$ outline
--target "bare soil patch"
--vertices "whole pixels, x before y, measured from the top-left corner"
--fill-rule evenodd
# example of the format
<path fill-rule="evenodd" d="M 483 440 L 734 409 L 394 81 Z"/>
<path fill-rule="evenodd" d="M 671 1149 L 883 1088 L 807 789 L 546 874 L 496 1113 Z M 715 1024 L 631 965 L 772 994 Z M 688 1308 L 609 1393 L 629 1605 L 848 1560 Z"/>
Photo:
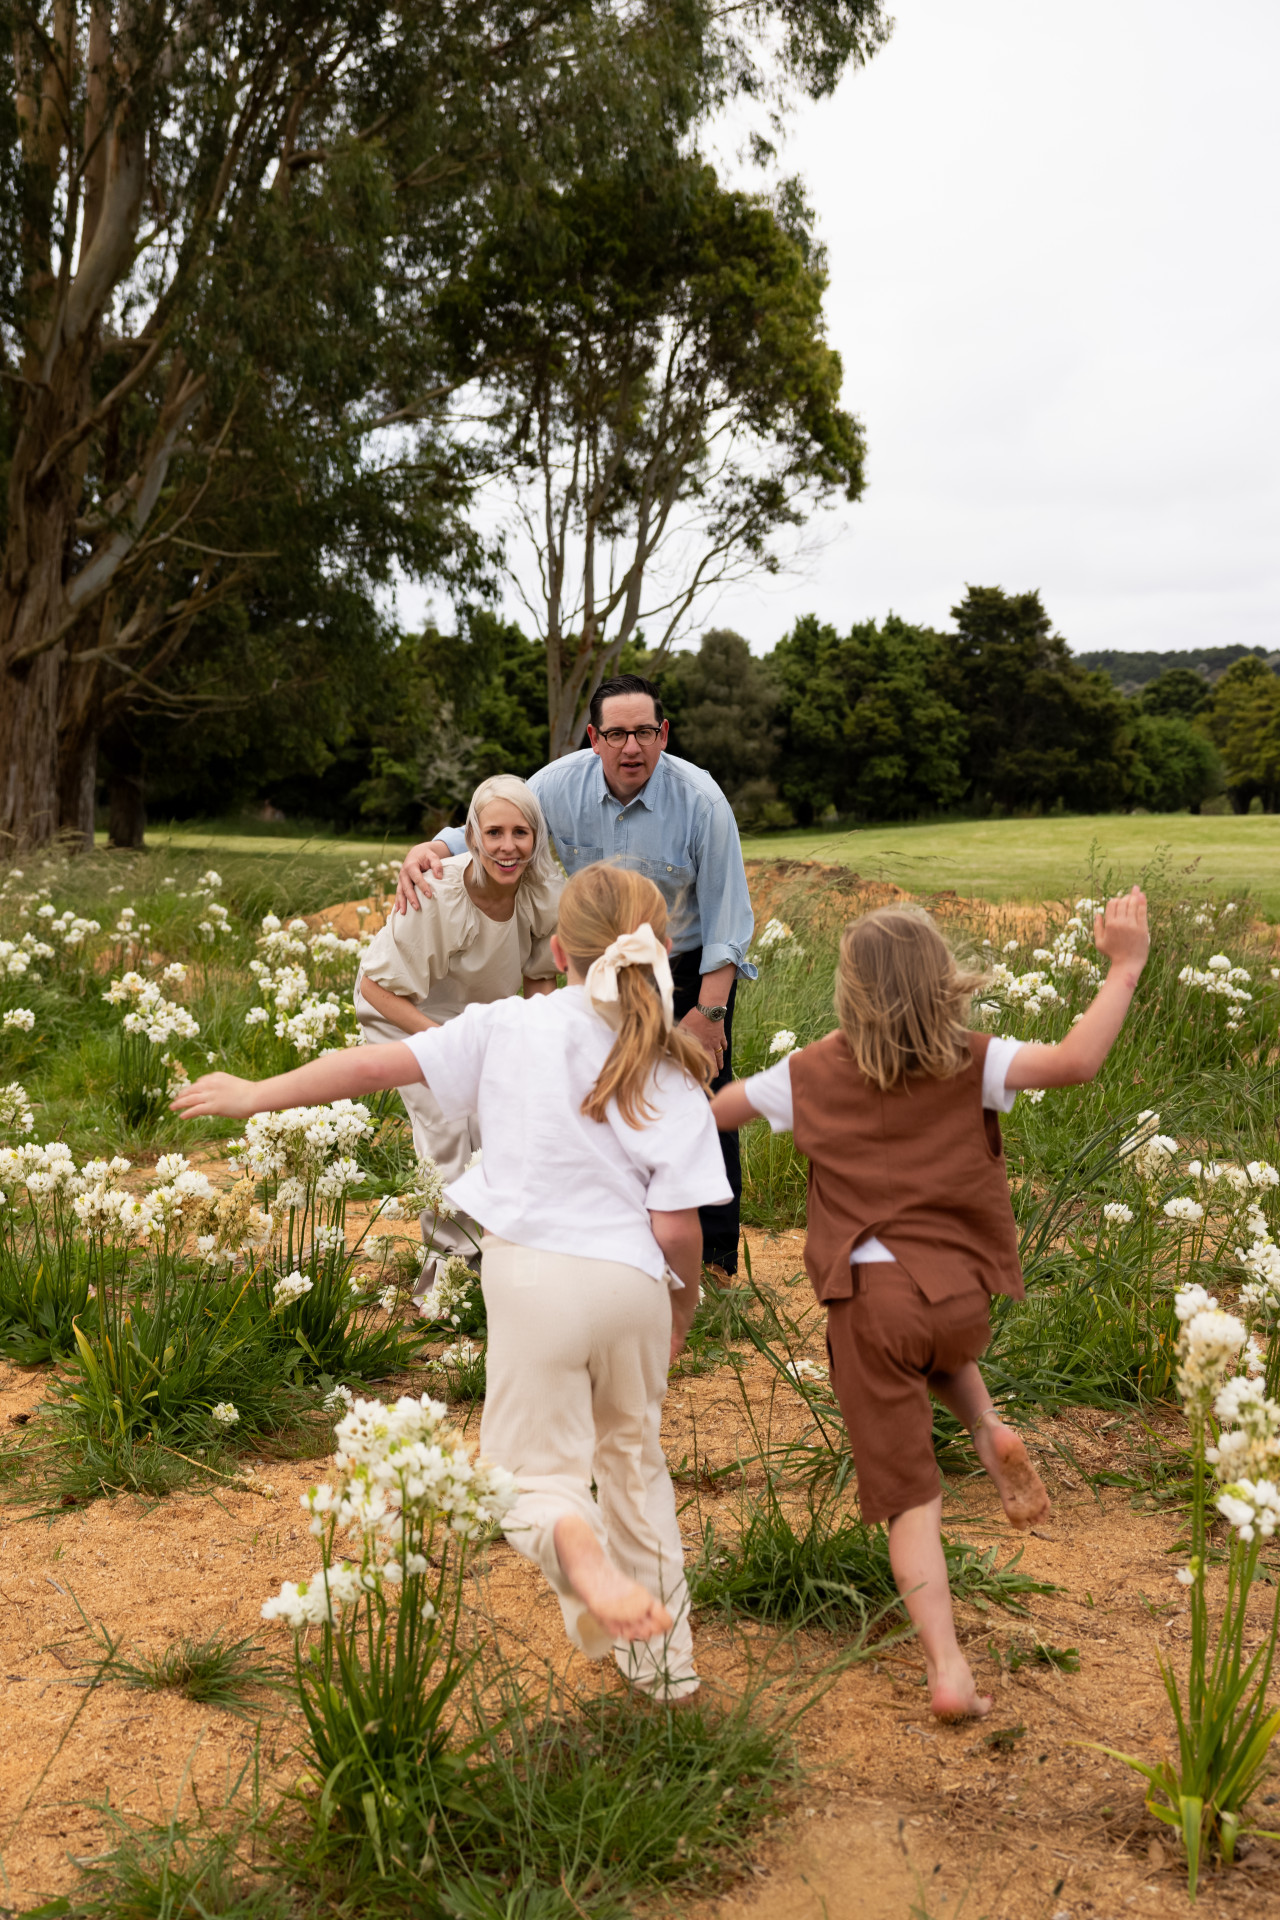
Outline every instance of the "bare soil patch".
<path fill-rule="evenodd" d="M 982 1476 L 950 1480 L 945 1525 L 956 1538 L 1023 1552 L 1022 1569 L 1060 1590 L 1029 1599 L 1029 1618 L 962 1608 L 962 1639 L 995 1708 L 988 1722 L 941 1728 L 928 1712 L 921 1658 L 909 1642 L 844 1672 L 802 1719 L 799 1739 L 808 1775 L 787 1817 L 761 1833 L 752 1879 L 697 1909 L 699 1920 L 750 1911 L 773 1920 L 860 1920 L 920 1913 L 1004 1916 L 1179 1914 L 1188 1908 L 1173 1849 L 1144 1809 L 1137 1779 L 1088 1745 L 1093 1741 L 1153 1756 L 1172 1736 L 1155 1654 L 1182 1659 L 1188 1620 L 1172 1571 L 1180 1517 L 1123 1488 L 1093 1489 L 1080 1474 L 1123 1469 L 1147 1442 L 1138 1423 L 1084 1412 L 1040 1427 L 1031 1437 L 1055 1497 L 1052 1520 L 1029 1536 L 1011 1535 Z M 325 1464 L 255 1459 L 260 1491 L 227 1488 L 148 1502 L 124 1496 L 33 1523 L 11 1507 L 0 1524 L 0 1596 L 6 1604 L 0 1666 L 8 1735 L 0 1761 L 0 1829 L 9 1903 L 20 1908 L 73 1888 L 77 1863 L 109 1844 L 95 1801 L 151 1818 L 218 1807 L 250 1754 L 260 1726 L 175 1696 L 83 1685 L 94 1653 L 82 1613 L 142 1652 L 224 1628 L 235 1637 L 258 1630 L 262 1601 L 318 1564 L 298 1499 Z M 740 1366 L 673 1378 L 663 1438 L 680 1483 L 686 1539 L 695 1548 L 705 1517 L 731 1534 L 754 1472 L 715 1474 L 756 1451 L 747 1405 L 763 1421 L 773 1375 L 745 1346 Z M 555 1600 L 515 1552 L 500 1544 L 485 1554 L 468 1589 L 474 1614 L 495 1624 L 508 1651 L 610 1692 L 621 1686 L 609 1665 L 593 1667 L 567 1649 Z M 839 1649 L 834 1638 L 808 1633 L 779 1652 L 778 1635 L 705 1616 L 695 1622 L 699 1664 L 708 1680 L 736 1691 L 766 1654 L 800 1686 Z M 1211 1877 L 1197 1906 L 1200 1915 L 1280 1912 L 1280 1849 L 1259 1843 L 1233 1874 Z M 798 1236 L 750 1234 L 755 1274 L 796 1312 L 807 1302 Z M 264 1694 L 260 1736 L 267 1792 L 295 1778 L 297 1721 L 283 1702 Z M 47 1374 L 10 1369 L 0 1377 L 0 1431 L 38 1408 Z M 1008 1649 L 1033 1639 L 1079 1651 L 1078 1673 L 1031 1665 L 1008 1672 Z M 801 1402 L 784 1392 L 774 1399 L 774 1440 L 798 1435 L 808 1420 Z M 263 1626 L 260 1639 L 287 1664 L 288 1635 Z M 810 1357 L 822 1361 L 821 1316 L 813 1313 Z M 1271 1593 L 1258 1589 L 1258 1630 Z"/>

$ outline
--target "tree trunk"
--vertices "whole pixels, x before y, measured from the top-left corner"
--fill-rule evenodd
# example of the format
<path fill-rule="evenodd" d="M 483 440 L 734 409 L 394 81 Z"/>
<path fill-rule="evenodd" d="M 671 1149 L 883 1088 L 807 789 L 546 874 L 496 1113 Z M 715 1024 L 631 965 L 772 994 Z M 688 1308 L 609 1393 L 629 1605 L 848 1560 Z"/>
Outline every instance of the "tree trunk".
<path fill-rule="evenodd" d="M 27 846 L 49 842 L 57 830 L 59 811 L 57 776 L 57 720 L 59 681 L 63 652 L 60 645 L 35 658 L 24 671 L 0 673 L 0 852 L 11 854 Z"/>
<path fill-rule="evenodd" d="M 79 475 L 58 467 L 41 479 L 39 469 L 45 448 L 74 420 L 87 382 L 81 369 L 66 356 L 28 407 L 16 438 L 9 479 L 7 535 L 0 572 L 0 844 L 11 848 L 48 843 L 59 828 L 58 735 L 61 679 L 67 651 L 65 639 L 48 642 L 62 628 L 66 607 L 64 565 L 80 494 Z"/>

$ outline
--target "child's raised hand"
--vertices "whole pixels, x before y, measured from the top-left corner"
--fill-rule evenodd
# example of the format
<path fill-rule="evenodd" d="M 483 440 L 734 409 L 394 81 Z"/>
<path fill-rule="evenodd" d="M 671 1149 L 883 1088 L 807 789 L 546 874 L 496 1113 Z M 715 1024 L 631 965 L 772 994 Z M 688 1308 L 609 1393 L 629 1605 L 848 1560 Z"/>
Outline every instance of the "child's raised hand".
<path fill-rule="evenodd" d="M 220 1072 L 204 1075 L 179 1091 L 170 1103 L 171 1109 L 184 1117 L 207 1115 L 243 1118 L 255 1113 L 258 1087 L 256 1082 Z"/>
<path fill-rule="evenodd" d="M 1127 895 L 1116 895 L 1106 905 L 1105 914 L 1096 912 L 1094 937 L 1097 950 L 1116 964 L 1130 966 L 1139 973 L 1147 958 L 1150 943 L 1146 896 L 1136 884 Z"/>

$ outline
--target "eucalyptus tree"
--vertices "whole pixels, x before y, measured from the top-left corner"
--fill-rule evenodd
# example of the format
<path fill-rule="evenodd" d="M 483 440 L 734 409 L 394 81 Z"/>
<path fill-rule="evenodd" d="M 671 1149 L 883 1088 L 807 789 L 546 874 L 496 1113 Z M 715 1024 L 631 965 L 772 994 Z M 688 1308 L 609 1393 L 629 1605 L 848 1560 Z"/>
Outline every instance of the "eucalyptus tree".
<path fill-rule="evenodd" d="M 11 242 L 1 294 L 0 447 L 6 505 L 0 580 L 0 834 L 39 841 L 66 824 L 84 828 L 103 701 L 123 685 L 157 684 L 193 629 L 273 553 L 251 534 L 255 508 L 288 484 L 304 517 L 317 485 L 353 486 L 371 444 L 397 427 L 403 439 L 382 462 L 391 506 L 367 558 L 385 571 L 394 555 L 425 569 L 459 544 L 455 457 L 429 431 L 447 394 L 417 321 L 472 219 L 479 186 L 525 138 L 529 104 L 551 91 L 564 26 L 583 1 L 378 4 L 360 0 L 249 0 L 1 0 L 0 21 L 14 66 L 10 109 L 0 124 L 0 228 Z"/>
<path fill-rule="evenodd" d="M 705 594 L 740 572 L 777 568 L 776 537 L 837 491 L 855 500 L 863 484 L 864 441 L 858 421 L 840 406 L 841 362 L 824 338 L 822 308 L 825 273 L 794 198 L 777 201 L 725 188 L 701 159 L 670 150 L 643 166 L 625 150 L 583 163 L 562 185 L 548 180 L 521 225 L 502 225 L 480 251 L 464 291 L 452 295 L 457 324 L 502 400 L 490 423 L 489 452 L 506 477 L 517 536 L 534 565 L 512 575 L 546 648 L 550 752 L 561 755 L 579 742 L 593 690 L 614 667 L 628 641 L 643 633 L 656 667 Z"/>
<path fill-rule="evenodd" d="M 605 114 L 615 143 L 643 156 L 656 141 L 679 141 L 734 89 L 780 109 L 797 88 L 820 92 L 885 34 L 877 0 L 473 0 L 64 0 L 0 0 L 13 85 L 0 99 L 0 484 L 5 498 L 0 580 L 0 836 L 11 842 L 91 825 L 98 737 L 126 716 L 256 698 L 257 680 L 230 668 L 247 634 L 306 657 L 270 677 L 288 689 L 316 679 L 315 622 L 337 635 L 331 601 L 371 592 L 398 567 L 475 584 L 478 544 L 464 517 L 477 448 L 456 432 L 449 404 L 458 379 L 491 371 L 483 353 L 459 357 L 435 321 L 442 292 L 468 271 L 482 236 L 513 222 L 523 232 L 546 184 L 574 163 L 563 129 Z M 355 619 L 346 645 L 358 650 L 369 622 Z"/>

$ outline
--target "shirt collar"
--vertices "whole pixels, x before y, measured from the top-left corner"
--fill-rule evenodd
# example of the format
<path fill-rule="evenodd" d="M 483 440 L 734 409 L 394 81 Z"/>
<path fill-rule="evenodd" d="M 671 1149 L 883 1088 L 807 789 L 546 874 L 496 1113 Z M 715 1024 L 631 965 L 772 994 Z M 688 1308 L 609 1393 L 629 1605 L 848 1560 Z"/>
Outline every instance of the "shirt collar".
<path fill-rule="evenodd" d="M 653 811 L 664 773 L 664 766 L 666 755 L 664 750 L 644 787 L 628 801 L 622 802 L 611 792 L 605 780 L 602 760 L 595 754 L 596 766 L 597 798 L 601 803 L 612 802 L 622 809 L 638 803 L 649 811 Z"/>

